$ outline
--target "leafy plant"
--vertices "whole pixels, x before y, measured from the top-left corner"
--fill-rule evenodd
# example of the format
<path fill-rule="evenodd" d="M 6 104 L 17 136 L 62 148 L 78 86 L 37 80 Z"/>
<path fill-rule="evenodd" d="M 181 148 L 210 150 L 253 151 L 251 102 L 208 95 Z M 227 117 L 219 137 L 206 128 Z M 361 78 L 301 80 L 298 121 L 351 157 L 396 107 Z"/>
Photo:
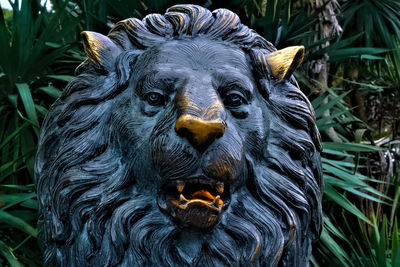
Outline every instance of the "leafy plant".
<path fill-rule="evenodd" d="M 357 44 L 361 47 L 382 47 L 390 49 L 389 54 L 388 54 L 394 65 L 393 71 L 395 71 L 396 79 L 400 80 L 400 53 L 398 48 L 400 39 L 400 2 L 396 0 L 358 0 L 354 1 L 345 1 L 342 8 L 343 16 L 343 23 L 345 30 L 343 35 L 351 36 L 362 33 L 357 40 Z M 370 64 L 374 64 L 377 62 L 372 60 L 366 62 Z"/>
<path fill-rule="evenodd" d="M 12 266 L 19 266 L 23 263 L 30 266 L 39 265 L 41 257 L 36 245 L 26 246 L 32 242 L 31 237 L 37 237 L 37 231 L 35 227 L 37 218 L 36 211 L 37 207 L 33 176 L 33 166 L 40 123 L 46 113 L 50 103 L 62 92 L 53 85 L 58 83 L 59 76 L 52 76 L 53 72 L 51 67 L 57 68 L 57 64 L 62 64 L 61 59 L 66 57 L 71 46 L 71 37 L 77 22 L 65 19 L 64 12 L 51 13 L 40 5 L 40 1 L 22 1 L 20 6 L 18 1 L 10 2 L 13 8 L 11 16 L 6 21 L 2 9 L 0 9 L 0 70 L 0 148 L 1 152 L 0 169 L 0 233 L 2 240 L 0 244 L 0 252 Z"/>

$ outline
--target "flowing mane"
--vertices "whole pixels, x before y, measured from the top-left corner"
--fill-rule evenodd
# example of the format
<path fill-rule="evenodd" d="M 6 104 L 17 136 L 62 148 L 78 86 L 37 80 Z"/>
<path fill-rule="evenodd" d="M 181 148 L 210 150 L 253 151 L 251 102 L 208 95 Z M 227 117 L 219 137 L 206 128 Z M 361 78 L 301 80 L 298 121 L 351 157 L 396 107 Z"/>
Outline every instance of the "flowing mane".
<path fill-rule="evenodd" d="M 277 49 L 254 31 L 241 23 L 237 15 L 227 9 L 218 9 L 212 12 L 202 7 L 191 5 L 178 5 L 168 9 L 164 15 L 150 14 L 142 20 L 131 18 L 117 23 L 107 35 L 115 46 L 107 66 L 93 63 L 98 55 L 94 54 L 78 67 L 75 79 L 69 83 L 61 96 L 52 107 L 43 124 L 36 160 L 35 171 L 39 203 L 39 236 L 46 266 L 153 266 L 157 262 L 165 262 L 165 266 L 248 266 L 250 261 L 254 266 L 304 266 L 308 264 L 312 242 L 318 238 L 321 227 L 322 213 L 321 209 L 322 175 L 319 153 L 321 149 L 320 139 L 311 105 L 293 78 L 281 83 L 273 77 L 267 62 L 268 55 Z M 132 158 L 128 161 L 121 156 L 116 132 L 128 132 L 128 126 L 121 124 L 121 114 L 115 112 L 130 92 L 129 82 L 141 66 L 136 63 L 141 54 L 149 49 L 170 40 L 180 40 L 199 36 L 206 39 L 220 41 L 243 50 L 254 69 L 258 89 L 263 97 L 263 108 L 270 112 L 268 128 L 259 130 L 268 134 L 253 138 L 263 142 L 254 145 L 255 149 L 243 151 L 250 178 L 238 192 L 242 198 L 233 203 L 210 234 L 205 233 L 201 242 L 200 254 L 190 258 L 173 244 L 182 237 L 181 229 L 165 216 L 150 197 L 136 188 L 136 177 L 155 171 L 151 158 L 153 141 L 132 138 Z M 190 153 L 184 161 L 189 165 L 197 159 Z M 183 145 L 173 143 L 174 147 L 179 150 Z"/>

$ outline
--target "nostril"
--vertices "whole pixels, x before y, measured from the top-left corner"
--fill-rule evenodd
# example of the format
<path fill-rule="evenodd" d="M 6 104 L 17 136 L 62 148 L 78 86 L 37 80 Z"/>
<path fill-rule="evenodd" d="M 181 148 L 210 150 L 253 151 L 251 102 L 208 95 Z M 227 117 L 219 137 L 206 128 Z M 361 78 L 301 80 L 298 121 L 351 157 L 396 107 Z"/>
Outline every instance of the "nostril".
<path fill-rule="evenodd" d="M 188 128 L 184 127 L 180 127 L 178 128 L 176 127 L 175 129 L 179 136 L 189 139 L 190 139 L 194 138 L 193 134 Z"/>
<path fill-rule="evenodd" d="M 178 119 L 175 125 L 175 131 L 182 137 L 186 138 L 197 150 L 202 151 L 204 150 L 213 143 L 215 139 L 222 137 L 226 129 L 226 125 L 224 121 L 219 119 L 209 120 L 205 120 L 201 118 L 190 115 L 181 115 Z"/>

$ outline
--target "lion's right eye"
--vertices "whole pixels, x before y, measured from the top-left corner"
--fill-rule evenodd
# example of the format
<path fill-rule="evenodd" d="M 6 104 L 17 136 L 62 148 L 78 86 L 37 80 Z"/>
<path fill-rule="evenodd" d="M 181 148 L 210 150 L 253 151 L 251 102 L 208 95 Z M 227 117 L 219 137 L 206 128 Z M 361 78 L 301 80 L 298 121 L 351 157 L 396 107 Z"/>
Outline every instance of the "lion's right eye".
<path fill-rule="evenodd" d="M 144 98 L 148 103 L 149 104 L 153 106 L 163 106 L 165 103 L 165 96 L 159 93 L 155 92 L 151 92 L 146 94 L 145 94 Z"/>

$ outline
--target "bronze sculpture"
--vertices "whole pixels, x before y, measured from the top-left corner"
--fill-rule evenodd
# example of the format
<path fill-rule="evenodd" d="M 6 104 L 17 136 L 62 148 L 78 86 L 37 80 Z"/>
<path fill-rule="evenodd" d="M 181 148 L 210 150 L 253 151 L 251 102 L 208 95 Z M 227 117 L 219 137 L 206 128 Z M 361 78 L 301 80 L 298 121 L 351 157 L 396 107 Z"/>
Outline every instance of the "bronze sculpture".
<path fill-rule="evenodd" d="M 298 87 L 292 74 L 303 59 L 304 47 L 292 47 L 278 51 L 268 42 L 252 30 L 242 24 L 236 14 L 224 9 L 211 11 L 195 5 L 179 5 L 170 8 L 164 15 L 150 14 L 142 20 L 128 19 L 117 23 L 107 36 L 92 32 L 83 32 L 83 38 L 87 60 L 78 67 L 75 78 L 52 107 L 43 125 L 35 166 L 39 203 L 39 230 L 45 265 L 70 266 L 307 266 L 313 242 L 318 238 L 321 226 L 321 183 L 320 139 L 310 103 Z"/>

